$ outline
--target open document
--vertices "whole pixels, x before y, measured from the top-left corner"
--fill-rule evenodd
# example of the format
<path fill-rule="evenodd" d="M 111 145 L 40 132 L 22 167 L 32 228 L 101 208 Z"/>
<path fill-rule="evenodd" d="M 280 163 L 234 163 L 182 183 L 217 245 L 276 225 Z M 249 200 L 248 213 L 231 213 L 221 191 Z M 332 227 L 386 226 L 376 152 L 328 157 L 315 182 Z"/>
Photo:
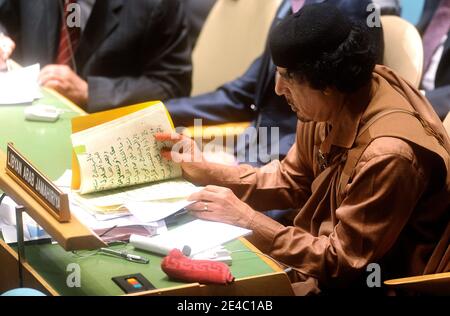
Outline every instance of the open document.
<path fill-rule="evenodd" d="M 186 199 L 192 193 L 200 191 L 203 187 L 198 187 L 188 182 L 180 179 L 163 182 L 113 190 L 81 195 L 75 192 L 70 195 L 76 203 L 93 213 L 97 214 L 97 217 L 118 214 L 132 214 L 145 223 L 162 220 L 190 204 Z"/>
<path fill-rule="evenodd" d="M 70 186 L 72 175 L 71 170 L 67 170 L 59 179 L 54 182 L 62 191 L 69 194 L 70 207 L 72 215 L 98 235 L 105 241 L 127 241 L 131 234 L 135 234 L 145 236 L 150 236 L 163 233 L 167 230 L 164 220 L 147 221 L 145 222 L 134 216 L 130 212 L 106 214 L 98 213 L 91 209 L 92 205 L 84 205 L 79 202 L 80 198 L 75 197 L 78 196 L 70 190 Z M 107 198 L 106 201 L 100 200 L 103 205 L 108 205 Z M 114 201 L 118 201 L 116 198 Z"/>
<path fill-rule="evenodd" d="M 182 209 L 190 203 L 185 199 L 193 193 L 202 189 L 182 179 L 180 166 L 162 158 L 160 152 L 164 144 L 156 141 L 154 135 L 158 132 L 170 133 L 174 132 L 172 120 L 164 105 L 160 102 L 149 102 L 136 105 L 75 118 L 72 122 L 72 144 L 74 149 L 71 199 L 80 206 L 92 213 L 98 218 L 108 219 L 119 216 L 132 215 L 143 223 L 148 223 L 161 220 Z"/>
<path fill-rule="evenodd" d="M 38 78 L 40 71 L 40 64 L 36 64 L 28 67 L 19 68 L 6 72 L 0 72 L 0 104 L 19 104 L 30 103 L 37 99 L 42 97 L 38 83 Z"/>
<path fill-rule="evenodd" d="M 78 189 L 81 194 L 91 193 L 146 183 L 176 178 L 181 176 L 181 170 L 178 165 L 162 158 L 160 152 L 164 144 L 155 141 L 154 134 L 159 132 L 172 133 L 173 127 L 170 117 L 163 104 L 159 102 L 148 106 L 138 111 L 105 123 L 71 134 L 72 142 L 79 168 L 80 185 Z"/>

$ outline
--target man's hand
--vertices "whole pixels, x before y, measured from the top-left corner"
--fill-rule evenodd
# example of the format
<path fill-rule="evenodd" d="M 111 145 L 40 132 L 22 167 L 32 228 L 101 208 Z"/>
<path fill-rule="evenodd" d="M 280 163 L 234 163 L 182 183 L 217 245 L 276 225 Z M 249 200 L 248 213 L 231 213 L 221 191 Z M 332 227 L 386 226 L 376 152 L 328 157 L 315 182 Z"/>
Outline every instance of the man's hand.
<path fill-rule="evenodd" d="M 79 106 L 83 108 L 86 104 L 88 99 L 88 86 L 87 82 L 80 78 L 70 67 L 63 65 L 48 65 L 41 70 L 39 77 L 39 85 L 53 89 L 65 96 Z"/>
<path fill-rule="evenodd" d="M 186 136 L 174 133 L 156 133 L 154 138 L 158 141 L 163 142 L 170 143 L 170 146 L 167 148 L 163 148 L 161 152 L 161 156 L 167 160 L 171 160 L 177 163 L 183 164 L 187 164 L 193 162 L 202 162 L 204 159 L 201 151 L 197 145 L 194 140 Z"/>
<path fill-rule="evenodd" d="M 8 68 L 6 63 L 7 59 L 9 59 L 15 48 L 15 44 L 13 40 L 2 33 L 0 33 L 0 70 L 6 69 Z"/>
<path fill-rule="evenodd" d="M 193 213 L 193 215 L 201 219 L 221 222 L 247 228 L 251 222 L 256 212 L 248 205 L 240 200 L 230 189 L 222 187 L 209 185 L 204 190 L 192 194 L 188 199 L 190 201 L 197 201 L 186 208 Z"/>

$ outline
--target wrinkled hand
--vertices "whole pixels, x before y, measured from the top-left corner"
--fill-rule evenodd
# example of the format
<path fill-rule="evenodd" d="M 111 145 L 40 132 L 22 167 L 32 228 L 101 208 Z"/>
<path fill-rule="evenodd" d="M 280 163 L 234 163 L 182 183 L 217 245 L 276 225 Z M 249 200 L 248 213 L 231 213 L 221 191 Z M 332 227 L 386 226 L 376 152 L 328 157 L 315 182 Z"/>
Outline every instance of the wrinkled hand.
<path fill-rule="evenodd" d="M 0 69 L 7 69 L 6 60 L 10 57 L 13 52 L 15 48 L 15 44 L 13 40 L 10 38 L 0 33 Z"/>
<path fill-rule="evenodd" d="M 69 67 L 65 65 L 48 65 L 41 70 L 39 77 L 39 85 L 53 89 L 65 96 L 79 106 L 83 108 L 86 104 L 88 99 L 88 83 L 82 79 Z"/>
<path fill-rule="evenodd" d="M 158 141 L 172 144 L 170 146 L 162 149 L 161 152 L 162 157 L 168 160 L 171 160 L 177 163 L 184 164 L 194 162 L 203 162 L 203 156 L 201 151 L 197 145 L 194 140 L 186 136 L 174 133 L 156 133 L 154 138 Z"/>
<path fill-rule="evenodd" d="M 239 226 L 242 227 L 248 228 L 256 212 L 248 205 L 240 200 L 230 189 L 222 187 L 209 185 L 204 190 L 192 194 L 188 199 L 190 201 L 197 201 L 186 208 L 193 213 L 193 215 L 201 219 L 216 221 Z"/>

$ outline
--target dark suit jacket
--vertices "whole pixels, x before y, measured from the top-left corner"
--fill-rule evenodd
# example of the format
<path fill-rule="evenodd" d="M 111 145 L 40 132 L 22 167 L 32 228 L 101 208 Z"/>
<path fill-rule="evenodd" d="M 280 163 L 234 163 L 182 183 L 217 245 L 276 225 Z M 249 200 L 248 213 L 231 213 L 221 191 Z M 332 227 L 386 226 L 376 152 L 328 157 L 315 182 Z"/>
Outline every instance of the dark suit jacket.
<path fill-rule="evenodd" d="M 189 95 L 191 87 L 191 59 L 187 28 L 183 10 L 178 0 L 97 0 L 95 4 L 75 54 L 77 73 L 88 82 L 89 90 L 88 111 L 92 112 L 149 100 L 161 100 Z M 15 40 L 17 47 L 13 58 L 23 65 L 39 62 L 44 66 L 55 62 L 58 47 L 61 16 L 59 3 L 55 0 L 0 0 L 0 26 Z"/>
<path fill-rule="evenodd" d="M 283 158 L 295 141 L 297 118 L 283 97 L 276 95 L 274 90 L 275 84 L 275 67 L 272 61 L 267 47 L 262 56 L 255 60 L 248 70 L 239 78 L 220 87 L 216 91 L 191 98 L 186 98 L 171 100 L 165 103 L 177 126 L 192 126 L 194 118 L 203 118 L 203 125 L 245 121 L 252 121 L 254 127 L 264 127 L 268 128 L 267 138 L 269 142 L 267 148 L 261 148 L 267 153 L 271 153 L 274 146 L 274 152 L 279 151 L 279 158 Z M 366 10 L 367 6 L 371 1 L 367 0 L 329 0 L 353 18 L 365 21 L 368 14 Z M 289 0 L 285 0 L 281 5 L 273 23 L 277 23 L 291 12 Z M 237 146 L 238 153 L 244 150 L 248 153 L 248 142 L 243 142 Z M 275 133 L 272 140 L 271 127 L 279 127 L 279 138 Z M 380 35 L 382 30 L 375 30 L 378 43 L 382 42 Z M 307 0 L 305 4 L 323 1 L 317 0 Z M 259 155 L 259 164 L 267 163 L 266 159 L 264 162 Z M 270 158 L 277 158 L 276 154 Z M 278 150 L 274 145 L 279 145 Z"/>
<path fill-rule="evenodd" d="M 210 11 L 216 2 L 216 0 L 182 0 L 185 8 L 189 29 L 189 34 L 190 40 L 192 47 L 195 47 L 195 44 L 200 33 L 204 23 Z"/>
<path fill-rule="evenodd" d="M 441 119 L 444 119 L 450 110 L 450 31 L 448 37 L 444 45 L 444 51 L 439 64 L 435 80 L 435 90 L 426 92 L 426 95 Z M 419 32 L 424 33 L 432 18 L 441 0 L 426 0 L 421 19 L 417 25 Z"/>

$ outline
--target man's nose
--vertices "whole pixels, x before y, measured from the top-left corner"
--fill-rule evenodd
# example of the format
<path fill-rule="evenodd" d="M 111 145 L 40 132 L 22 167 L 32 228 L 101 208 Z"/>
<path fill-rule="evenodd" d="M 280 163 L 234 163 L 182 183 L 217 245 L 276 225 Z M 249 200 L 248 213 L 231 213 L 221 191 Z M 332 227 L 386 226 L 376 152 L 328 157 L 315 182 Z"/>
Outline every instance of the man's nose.
<path fill-rule="evenodd" d="M 284 95 L 285 85 L 284 86 L 284 81 L 278 73 L 277 71 L 275 79 L 275 93 L 280 96 Z"/>

